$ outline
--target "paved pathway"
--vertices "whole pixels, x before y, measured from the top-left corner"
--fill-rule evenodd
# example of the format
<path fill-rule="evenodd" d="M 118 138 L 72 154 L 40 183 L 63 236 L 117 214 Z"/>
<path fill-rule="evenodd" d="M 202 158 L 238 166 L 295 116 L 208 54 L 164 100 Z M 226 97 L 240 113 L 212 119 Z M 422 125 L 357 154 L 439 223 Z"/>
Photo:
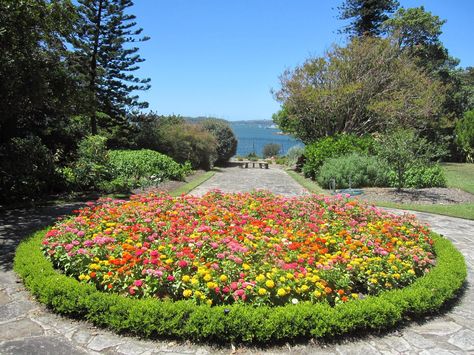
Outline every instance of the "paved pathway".
<path fill-rule="evenodd" d="M 270 165 L 270 169 L 250 168 L 244 168 L 234 167 L 221 169 L 215 175 L 192 191 L 191 194 L 198 195 L 202 195 L 210 190 L 218 189 L 224 192 L 247 192 L 259 189 L 269 190 L 277 194 L 288 196 L 297 196 L 309 193 L 296 182 L 283 170 L 275 167 L 275 165 Z"/>
<path fill-rule="evenodd" d="M 75 209 L 78 205 L 67 205 L 59 207 L 51 207 L 35 210 L 18 210 L 0 215 L 0 354 L 144 354 L 200 354 L 229 353 L 234 352 L 229 344 L 222 344 L 222 348 L 170 341 L 146 341 L 135 338 L 118 336 L 108 331 L 96 328 L 84 322 L 69 319 L 54 315 L 32 299 L 17 278 L 11 269 L 13 252 L 20 240 L 42 226 L 50 224 L 57 216 Z M 467 287 L 463 296 L 458 303 L 442 316 L 432 318 L 421 324 L 410 324 L 403 328 L 381 335 L 374 335 L 352 339 L 343 339 L 339 343 L 329 344 L 312 343 L 265 349 L 237 348 L 235 353 L 354 354 L 474 354 L 474 290 L 472 285 L 474 281 L 474 221 L 446 217 L 423 213 L 416 213 L 419 219 L 430 224 L 433 230 L 450 238 L 465 255 L 469 270 Z M 223 190 L 237 186 L 246 191 L 256 188 L 263 188 L 276 192 L 285 192 L 289 195 L 297 195 L 305 192 L 283 173 L 272 168 L 268 170 L 224 170 L 195 191 L 201 193 L 219 186 Z M 267 176 L 275 176 L 274 184 Z"/>

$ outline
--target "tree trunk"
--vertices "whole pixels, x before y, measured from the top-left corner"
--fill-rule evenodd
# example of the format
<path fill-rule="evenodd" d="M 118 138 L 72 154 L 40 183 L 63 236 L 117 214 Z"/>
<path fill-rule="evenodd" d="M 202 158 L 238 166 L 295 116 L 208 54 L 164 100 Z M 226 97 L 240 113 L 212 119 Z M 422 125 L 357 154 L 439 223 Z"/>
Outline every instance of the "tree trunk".
<path fill-rule="evenodd" d="M 93 49 L 89 68 L 90 74 L 89 90 L 91 95 L 91 110 L 90 114 L 91 120 L 90 119 L 91 127 L 91 134 L 96 135 L 98 130 L 97 129 L 97 117 L 96 113 L 97 109 L 96 84 L 97 72 L 97 56 L 99 44 L 99 40 L 101 27 L 102 14 L 103 6 L 103 0 L 99 0 L 98 4 L 97 15 L 95 25 L 95 29 Z"/>

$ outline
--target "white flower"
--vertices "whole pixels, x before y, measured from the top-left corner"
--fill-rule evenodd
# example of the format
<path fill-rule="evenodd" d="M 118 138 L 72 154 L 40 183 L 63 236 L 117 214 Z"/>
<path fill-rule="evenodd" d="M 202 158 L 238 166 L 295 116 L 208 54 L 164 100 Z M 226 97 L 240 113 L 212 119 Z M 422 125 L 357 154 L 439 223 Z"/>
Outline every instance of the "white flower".
<path fill-rule="evenodd" d="M 298 299 L 294 298 L 291 300 L 292 304 L 297 304 L 299 302 Z"/>

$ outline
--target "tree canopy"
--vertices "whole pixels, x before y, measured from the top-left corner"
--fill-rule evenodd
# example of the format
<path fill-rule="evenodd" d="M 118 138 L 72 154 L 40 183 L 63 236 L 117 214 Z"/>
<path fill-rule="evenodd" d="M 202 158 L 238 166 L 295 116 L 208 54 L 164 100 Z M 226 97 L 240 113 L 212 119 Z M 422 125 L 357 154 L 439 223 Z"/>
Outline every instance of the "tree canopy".
<path fill-rule="evenodd" d="M 345 0 L 342 6 L 338 7 L 340 14 L 340 19 L 345 20 L 351 19 L 350 24 L 343 29 L 343 32 L 348 34 L 353 37 L 372 36 L 377 36 L 381 34 L 382 30 L 382 24 L 389 18 L 388 14 L 393 13 L 398 7 L 400 3 L 396 0 Z"/>
<path fill-rule="evenodd" d="M 324 56 L 307 60 L 303 65 L 287 71 L 280 77 L 281 87 L 275 94 L 275 98 L 281 103 L 283 110 L 273 118 L 283 131 L 292 134 L 306 142 L 310 142 L 325 136 L 343 133 L 363 134 L 387 129 L 396 126 L 417 127 L 422 130 L 435 123 L 439 115 L 443 94 L 443 89 L 439 81 L 429 76 L 413 62 L 408 54 L 401 52 L 400 47 L 389 39 L 364 37 L 360 39 L 354 38 L 347 47 L 335 47 Z"/>

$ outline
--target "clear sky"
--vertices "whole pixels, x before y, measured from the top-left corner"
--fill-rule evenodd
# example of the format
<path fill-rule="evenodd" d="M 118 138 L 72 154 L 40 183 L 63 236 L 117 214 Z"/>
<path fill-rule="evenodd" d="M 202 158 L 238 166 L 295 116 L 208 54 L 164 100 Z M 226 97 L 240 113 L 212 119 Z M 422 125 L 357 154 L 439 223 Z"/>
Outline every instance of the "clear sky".
<path fill-rule="evenodd" d="M 152 40 L 140 44 L 140 54 L 145 60 L 138 74 L 152 79 L 150 91 L 139 93 L 140 97 L 150 103 L 150 109 L 161 114 L 178 114 L 186 116 L 213 116 L 233 120 L 268 119 L 279 109 L 279 104 L 273 99 L 270 89 L 278 89 L 278 76 L 287 68 L 292 68 L 311 56 L 322 55 L 333 43 L 344 44 L 345 36 L 337 33 L 345 23 L 337 19 L 340 0 L 135 0 L 135 5 L 129 10 L 137 16 L 137 23 Z M 463 67 L 474 66 L 474 33 L 472 29 L 474 17 L 474 0 L 400 0 L 402 7 L 423 6 L 428 10 L 446 20 L 441 38 L 451 55 L 460 59 Z"/>

